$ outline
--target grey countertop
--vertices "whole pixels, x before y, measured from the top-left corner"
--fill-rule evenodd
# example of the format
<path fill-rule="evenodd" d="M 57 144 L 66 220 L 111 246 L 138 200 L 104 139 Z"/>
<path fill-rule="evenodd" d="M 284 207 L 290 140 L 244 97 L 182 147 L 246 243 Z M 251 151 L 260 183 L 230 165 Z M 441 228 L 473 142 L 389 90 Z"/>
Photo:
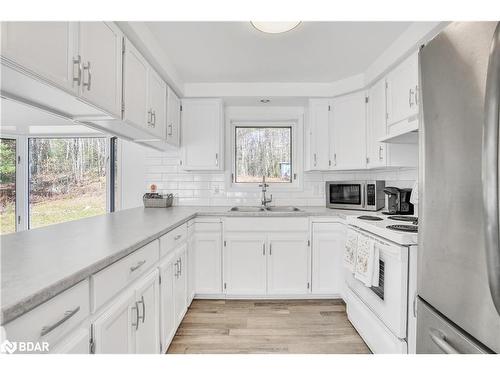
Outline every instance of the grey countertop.
<path fill-rule="evenodd" d="M 257 212 L 253 213 L 239 212 L 229 212 L 229 207 L 200 207 L 178 206 L 165 209 L 155 209 L 135 208 L 104 215 L 1 236 L 1 285 L 0 289 L 1 305 L 1 322 L 4 324 L 14 319 L 118 260 L 178 226 L 197 216 L 275 217 L 320 216 L 335 216 L 343 218 L 349 215 L 356 215 L 360 212 L 330 209 L 323 207 L 301 207 L 302 211 L 285 213 Z"/>

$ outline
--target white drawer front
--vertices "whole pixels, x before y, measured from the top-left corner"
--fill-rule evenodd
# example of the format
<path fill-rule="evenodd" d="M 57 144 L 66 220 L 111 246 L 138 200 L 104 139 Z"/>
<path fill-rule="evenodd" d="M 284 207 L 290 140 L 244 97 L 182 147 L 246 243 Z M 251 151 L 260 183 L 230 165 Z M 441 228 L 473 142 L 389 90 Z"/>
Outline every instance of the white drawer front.
<path fill-rule="evenodd" d="M 169 232 L 160 238 L 160 258 L 166 255 L 175 249 L 186 241 L 187 237 L 187 222 Z"/>
<path fill-rule="evenodd" d="M 21 341 L 26 342 L 48 342 L 50 347 L 60 339 L 60 338 L 72 330 L 90 314 L 89 298 L 90 294 L 89 287 L 89 281 L 86 279 L 18 318 L 4 326 L 8 340 L 17 342 Z"/>
<path fill-rule="evenodd" d="M 255 218 L 225 218 L 225 231 L 262 231 L 271 232 L 280 231 L 278 232 L 287 231 L 295 232 L 298 231 L 309 231 L 309 219 L 305 217 L 292 218 L 288 217 L 277 217 L 273 218 L 265 217 L 259 217 Z"/>
<path fill-rule="evenodd" d="M 95 311 L 133 281 L 159 261 L 159 241 L 155 240 L 140 249 L 113 264 L 101 271 L 91 276 L 92 289 L 93 293 L 93 311 Z"/>

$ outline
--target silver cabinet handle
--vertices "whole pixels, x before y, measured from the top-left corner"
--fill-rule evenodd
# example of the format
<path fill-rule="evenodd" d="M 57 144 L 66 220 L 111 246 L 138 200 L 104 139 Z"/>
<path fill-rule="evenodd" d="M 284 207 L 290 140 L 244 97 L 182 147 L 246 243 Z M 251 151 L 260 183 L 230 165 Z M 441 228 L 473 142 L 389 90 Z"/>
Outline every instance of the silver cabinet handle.
<path fill-rule="evenodd" d="M 500 104 L 500 24 L 497 24 L 491 46 L 487 74 L 483 130 L 482 163 L 483 196 L 484 216 L 485 240 L 486 249 L 487 269 L 490 292 L 497 311 L 500 315 L 500 249 L 499 226 L 499 207 L 498 194 L 499 188 L 498 177 L 498 159 L 499 147 L 498 143 L 500 120 L 499 108 Z"/>
<path fill-rule="evenodd" d="M 148 110 L 147 115 L 147 123 L 149 127 L 151 124 L 151 110 L 152 109 Z"/>
<path fill-rule="evenodd" d="M 313 156 L 314 158 L 314 166 L 317 166 L 317 155 L 315 152 Z"/>
<path fill-rule="evenodd" d="M 336 152 L 335 154 L 334 152 L 334 166 L 338 165 L 337 164 Z"/>
<path fill-rule="evenodd" d="M 51 325 L 42 327 L 41 334 L 42 337 L 46 335 L 55 329 L 68 320 L 73 316 L 80 310 L 80 306 L 77 306 L 77 307 L 71 310 L 66 311 L 61 319 Z"/>
<path fill-rule="evenodd" d="M 141 296 L 141 300 L 136 303 L 138 304 L 142 304 L 142 317 L 141 315 L 140 317 L 138 313 L 138 320 L 140 318 L 143 324 L 145 321 L 145 314 L 146 312 L 145 307 L 144 296 Z"/>
<path fill-rule="evenodd" d="M 419 93 L 419 87 L 417 84 L 415 87 L 415 104 L 418 105 L 419 105 L 420 96 Z"/>
<path fill-rule="evenodd" d="M 269 254 L 271 257 L 272 253 L 272 243 L 270 243 L 269 246 Z"/>
<path fill-rule="evenodd" d="M 182 268 L 183 270 L 182 263 L 182 258 L 179 258 L 179 276 L 183 275 L 182 274 Z"/>
<path fill-rule="evenodd" d="M 85 88 L 86 87 L 89 92 L 91 89 L 92 76 L 91 65 L 90 61 L 88 61 L 87 64 L 83 64 L 83 71 L 87 70 L 88 72 L 88 80 L 86 83 L 84 79 L 83 80 L 83 85 L 81 85 Z"/>
<path fill-rule="evenodd" d="M 409 104 L 410 108 L 415 104 L 413 99 L 414 99 L 415 92 L 411 87 L 409 90 Z"/>
<path fill-rule="evenodd" d="M 132 323 L 132 327 L 135 327 L 136 330 L 138 330 L 139 324 L 139 315 L 138 302 L 135 302 L 133 308 L 131 309 L 136 311 L 136 319 L 135 323 Z"/>
<path fill-rule="evenodd" d="M 182 236 L 183 235 L 179 234 L 175 236 L 174 239 L 175 240 L 177 240 L 181 238 Z"/>
<path fill-rule="evenodd" d="M 383 154 L 383 149 L 382 145 L 379 145 L 379 160 L 383 160 L 383 156 L 382 152 Z"/>
<path fill-rule="evenodd" d="M 154 110 L 153 109 L 151 113 L 152 127 L 155 127 L 156 123 L 156 114 Z"/>
<path fill-rule="evenodd" d="M 219 157 L 217 152 L 215 155 L 215 162 L 216 166 L 219 166 Z"/>
<path fill-rule="evenodd" d="M 141 260 L 143 261 L 139 261 L 135 266 L 131 266 L 130 268 L 130 272 L 133 272 L 140 268 L 140 267 L 146 263 L 146 260 Z"/>
<path fill-rule="evenodd" d="M 167 134 L 168 136 L 172 136 L 173 134 L 173 126 L 174 125 L 170 124 L 168 125 L 168 129 L 169 129 Z"/>
<path fill-rule="evenodd" d="M 444 353 L 449 354 L 460 354 L 460 352 L 456 349 L 449 343 L 446 340 L 446 336 L 440 331 L 436 329 L 432 328 L 429 329 L 429 334 L 431 339 Z"/>
<path fill-rule="evenodd" d="M 180 277 L 179 276 L 179 261 L 178 259 L 175 263 L 176 270 L 175 275 L 176 278 Z"/>
<path fill-rule="evenodd" d="M 73 59 L 73 64 L 77 64 L 77 66 L 78 72 L 76 77 L 73 77 L 73 81 L 77 83 L 79 87 L 81 85 L 82 75 L 82 63 L 81 56 L 79 55 L 77 55 L 77 57 Z"/>

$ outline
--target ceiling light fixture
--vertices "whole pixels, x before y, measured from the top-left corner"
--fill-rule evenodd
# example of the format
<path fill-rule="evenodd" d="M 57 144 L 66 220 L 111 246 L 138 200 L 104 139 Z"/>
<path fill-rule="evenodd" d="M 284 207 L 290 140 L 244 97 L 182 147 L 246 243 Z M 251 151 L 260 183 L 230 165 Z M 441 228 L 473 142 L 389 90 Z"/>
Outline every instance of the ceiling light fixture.
<path fill-rule="evenodd" d="M 283 33 L 291 30 L 298 26 L 302 21 L 282 22 L 261 22 L 251 21 L 251 24 L 258 30 L 265 33 L 269 33 L 274 34 Z"/>

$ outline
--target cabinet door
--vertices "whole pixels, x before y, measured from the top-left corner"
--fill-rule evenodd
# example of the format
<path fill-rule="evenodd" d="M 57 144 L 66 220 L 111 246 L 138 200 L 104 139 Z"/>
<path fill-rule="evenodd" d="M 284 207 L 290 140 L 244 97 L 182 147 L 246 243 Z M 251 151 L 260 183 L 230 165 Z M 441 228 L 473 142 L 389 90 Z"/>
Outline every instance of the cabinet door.
<path fill-rule="evenodd" d="M 382 137 L 386 135 L 386 93 L 385 80 L 380 80 L 370 89 L 369 96 L 367 126 L 367 168 L 376 168 L 386 166 L 386 144 L 377 141 Z"/>
<path fill-rule="evenodd" d="M 139 315 L 139 325 L 136 331 L 136 353 L 143 354 L 155 354 L 159 353 L 160 340 L 159 335 L 160 331 L 159 322 L 159 292 L 158 271 L 156 270 L 147 276 L 137 285 L 135 293 L 136 297 L 137 307 Z"/>
<path fill-rule="evenodd" d="M 95 345 L 95 353 L 118 354 L 135 353 L 135 333 L 137 328 L 138 312 L 135 306 L 135 295 L 132 290 L 115 301 L 93 324 Z"/>
<path fill-rule="evenodd" d="M 218 294 L 222 293 L 222 264 L 221 223 L 201 223 L 196 224 L 197 228 L 195 236 L 195 242 L 194 246 L 195 252 L 194 264 L 195 282 L 195 289 L 197 294 Z"/>
<path fill-rule="evenodd" d="M 122 34 L 118 28 L 113 23 L 107 22 L 79 22 L 79 46 L 83 69 L 82 74 L 81 96 L 91 103 L 112 114 L 117 117 L 121 117 L 122 77 Z"/>
<path fill-rule="evenodd" d="M 227 295 L 262 295 L 266 294 L 266 258 L 267 248 L 265 234 L 252 233 L 251 234 L 233 235 L 226 237 L 226 243 L 224 257 L 224 282 Z"/>
<path fill-rule="evenodd" d="M 195 272 L 196 252 L 195 226 L 194 222 L 189 222 L 187 230 L 187 261 L 188 265 L 187 270 L 187 305 L 190 306 L 195 294 L 196 284 Z"/>
<path fill-rule="evenodd" d="M 333 110 L 334 154 L 334 159 L 333 164 L 335 169 L 361 169 L 366 167 L 366 113 L 365 92 L 356 93 L 340 97 L 334 99 Z"/>
<path fill-rule="evenodd" d="M 62 341 L 56 345 L 53 349 L 50 350 L 50 353 L 55 354 L 89 354 L 90 340 L 90 327 L 86 327 L 78 328 Z"/>
<path fill-rule="evenodd" d="M 187 307 L 187 276 L 186 271 L 187 267 L 186 256 L 186 245 L 183 245 L 180 250 L 179 250 L 174 269 L 174 294 L 175 302 L 174 302 L 176 318 L 176 327 L 180 324 L 185 314 Z"/>
<path fill-rule="evenodd" d="M 269 241 L 268 268 L 268 294 L 274 294 L 278 295 L 289 294 L 305 294 L 309 292 L 310 281 L 309 276 L 309 248 L 307 240 L 307 234 L 282 233 L 284 234 L 270 234 Z"/>
<path fill-rule="evenodd" d="M 181 145 L 180 144 L 180 100 L 170 87 L 167 87 L 167 122 L 166 137 L 167 143 L 177 146 Z"/>
<path fill-rule="evenodd" d="M 78 83 L 72 79 L 77 77 L 78 65 L 72 61 L 77 58 L 77 35 L 78 23 L 74 22 L 1 22 L 2 56 L 57 86 L 73 93 L 78 93 Z"/>
<path fill-rule="evenodd" d="M 218 170 L 222 168 L 222 157 L 221 153 L 222 135 L 222 106 L 220 100 L 208 99 L 190 99 L 182 101 L 182 144 L 183 156 L 182 165 L 185 170 Z"/>
<path fill-rule="evenodd" d="M 343 260 L 343 255 L 345 244 L 345 226 L 339 223 L 313 223 L 312 244 L 312 294 L 328 294 L 326 295 L 338 294 L 342 295 L 344 287 Z"/>
<path fill-rule="evenodd" d="M 167 100 L 166 95 L 167 93 L 166 84 L 163 80 L 154 70 L 150 68 L 149 73 L 149 81 L 148 79 L 149 87 L 149 105 L 151 113 L 150 118 L 150 126 L 153 133 L 161 139 L 165 139 L 166 135 L 166 108 Z"/>
<path fill-rule="evenodd" d="M 123 119 L 130 123 L 147 130 L 150 131 L 149 124 L 148 91 L 148 75 L 149 65 L 143 57 L 127 39 L 125 45 L 125 50 L 123 68 L 123 92 L 124 108 Z"/>
<path fill-rule="evenodd" d="M 331 104 L 329 99 L 311 99 L 309 102 L 310 140 L 310 170 L 325 170 L 329 169 L 330 164 L 330 140 L 329 136 L 330 118 L 330 114 Z"/>
<path fill-rule="evenodd" d="M 390 125 L 405 119 L 418 113 L 418 54 L 414 53 L 387 75 L 387 102 L 388 116 L 387 123 Z"/>
<path fill-rule="evenodd" d="M 166 351 L 167 347 L 174 335 L 176 330 L 175 300 L 174 299 L 174 261 L 172 259 L 166 260 L 160 267 L 160 275 L 161 279 L 160 290 L 160 315 L 161 337 L 162 350 Z"/>

